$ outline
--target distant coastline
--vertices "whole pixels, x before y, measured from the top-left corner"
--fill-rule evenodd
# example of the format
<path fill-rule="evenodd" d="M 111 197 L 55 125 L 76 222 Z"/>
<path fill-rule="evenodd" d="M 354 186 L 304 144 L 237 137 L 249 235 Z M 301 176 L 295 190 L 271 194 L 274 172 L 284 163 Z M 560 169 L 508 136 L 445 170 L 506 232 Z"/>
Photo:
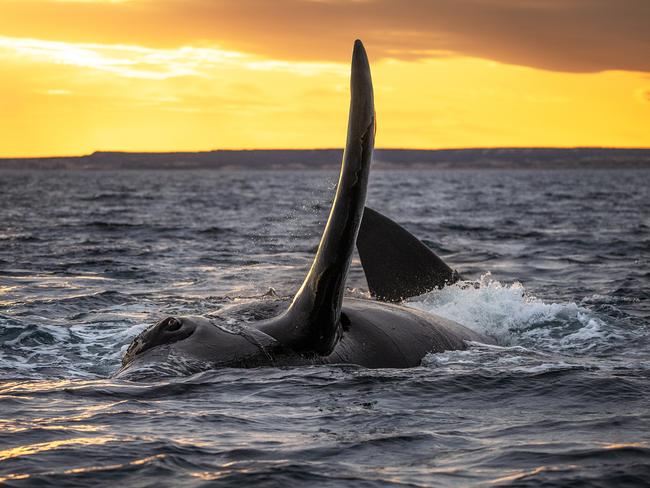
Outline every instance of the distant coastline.
<path fill-rule="evenodd" d="M 142 153 L 126 152 L 96 152 L 90 155 L 75 157 L 17 158 L 0 158 L 0 169 L 25 170 L 181 170 L 197 169 L 230 170 L 335 170 L 341 162 L 342 149 L 298 150 L 220 150 L 201 152 Z M 491 148 L 424 150 L 400 149 L 377 149 L 374 155 L 374 169 L 575 169 L 582 168 L 605 169 L 627 168 L 650 169 L 650 148 L 583 148 Z"/>

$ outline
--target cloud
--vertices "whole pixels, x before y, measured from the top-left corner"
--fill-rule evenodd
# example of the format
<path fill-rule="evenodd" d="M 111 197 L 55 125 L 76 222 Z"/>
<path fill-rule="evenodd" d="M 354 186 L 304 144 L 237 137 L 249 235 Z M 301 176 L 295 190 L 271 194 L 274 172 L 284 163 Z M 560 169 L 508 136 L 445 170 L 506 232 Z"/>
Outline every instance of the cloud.
<path fill-rule="evenodd" d="M 5 35 L 83 42 L 138 44 L 154 47 L 175 47 L 186 45 L 217 44 L 228 50 L 247 52 L 274 59 L 293 60 L 348 61 L 352 39 L 363 38 L 373 58 L 418 59 L 439 56 L 470 56 L 557 71 L 576 72 L 594 72 L 606 70 L 650 71 L 650 3 L 646 0 L 425 0 L 365 0 L 361 1 L 317 0 L 132 0 L 124 2 L 88 1 L 1 0 L 3 11 L 0 29 Z"/>
<path fill-rule="evenodd" d="M 4 56 L 16 57 L 49 63 L 79 67 L 111 73 L 122 77 L 158 80 L 186 76 L 214 76 L 213 70 L 243 69 L 251 72 L 260 71 L 280 71 L 307 76 L 328 72 L 345 73 L 344 67 L 333 63 L 317 62 L 291 62 L 270 60 L 257 56 L 224 50 L 214 47 L 182 47 L 170 49 L 159 49 L 130 45 L 118 45 L 87 43 L 73 43 L 24 38 L 15 38 L 0 36 L 0 59 Z"/>

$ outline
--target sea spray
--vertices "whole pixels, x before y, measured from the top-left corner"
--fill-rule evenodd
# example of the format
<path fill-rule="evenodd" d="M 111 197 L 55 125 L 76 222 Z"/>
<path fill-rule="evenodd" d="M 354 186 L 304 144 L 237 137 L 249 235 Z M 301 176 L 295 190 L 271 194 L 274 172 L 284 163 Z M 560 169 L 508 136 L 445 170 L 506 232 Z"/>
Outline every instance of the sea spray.
<path fill-rule="evenodd" d="M 611 345 L 614 340 L 621 339 L 620 333 L 614 333 L 606 323 L 587 309 L 573 302 L 561 303 L 547 303 L 527 291 L 521 283 L 504 284 L 492 278 L 491 273 L 486 273 L 477 281 L 462 281 L 441 290 L 436 290 L 410 300 L 408 305 L 458 322 L 478 332 L 493 337 L 500 346 L 516 346 L 533 347 L 538 350 L 552 352 L 561 351 L 575 353 L 585 352 L 603 343 Z"/>

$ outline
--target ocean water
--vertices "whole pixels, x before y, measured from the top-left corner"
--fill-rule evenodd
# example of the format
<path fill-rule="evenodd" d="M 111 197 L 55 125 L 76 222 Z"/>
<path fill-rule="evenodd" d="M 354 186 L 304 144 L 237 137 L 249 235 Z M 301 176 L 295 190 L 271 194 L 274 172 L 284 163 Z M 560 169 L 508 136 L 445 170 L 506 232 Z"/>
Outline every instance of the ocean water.
<path fill-rule="evenodd" d="M 0 172 L 0 482 L 12 486 L 77 486 L 122 484 L 126 486 L 649 486 L 650 472 L 650 170 L 486 171 L 375 171 L 371 176 L 368 205 L 403 223 L 469 280 L 411 300 L 408 305 L 448 317 L 496 339 L 498 345 L 470 344 L 468 350 L 429 355 L 417 369 L 371 370 L 349 365 L 212 371 L 181 377 L 113 378 L 127 345 L 143 329 L 168 314 L 204 314 L 248 303 L 273 288 L 280 297 L 290 297 L 302 280 L 317 245 L 337 177 L 331 172 Z M 348 282 L 350 295 L 365 295 L 363 272 L 356 259 Z"/>

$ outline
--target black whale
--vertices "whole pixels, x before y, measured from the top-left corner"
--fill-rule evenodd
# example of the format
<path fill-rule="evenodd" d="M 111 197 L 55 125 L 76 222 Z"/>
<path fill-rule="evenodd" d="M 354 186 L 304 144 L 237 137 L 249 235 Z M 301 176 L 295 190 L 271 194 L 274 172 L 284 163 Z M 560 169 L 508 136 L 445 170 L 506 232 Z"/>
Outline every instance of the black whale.
<path fill-rule="evenodd" d="M 373 368 L 386 367 L 400 368 L 418 366 L 425 354 L 466 348 L 466 341 L 493 342 L 486 338 L 452 321 L 395 303 L 456 281 L 458 275 L 417 239 L 390 219 L 364 206 L 375 135 L 375 116 L 372 84 L 368 60 L 361 41 L 355 41 L 352 61 L 351 96 L 347 140 L 336 193 L 317 253 L 307 276 L 289 306 L 267 306 L 259 321 L 237 322 L 197 317 L 168 317 L 146 330 L 135 339 L 124 356 L 121 373 L 140 366 L 173 360 L 198 365 L 202 368 L 227 367 L 247 367 L 328 363 L 349 363 Z M 345 284 L 355 244 L 358 250 L 371 293 L 377 300 L 344 298 Z"/>

